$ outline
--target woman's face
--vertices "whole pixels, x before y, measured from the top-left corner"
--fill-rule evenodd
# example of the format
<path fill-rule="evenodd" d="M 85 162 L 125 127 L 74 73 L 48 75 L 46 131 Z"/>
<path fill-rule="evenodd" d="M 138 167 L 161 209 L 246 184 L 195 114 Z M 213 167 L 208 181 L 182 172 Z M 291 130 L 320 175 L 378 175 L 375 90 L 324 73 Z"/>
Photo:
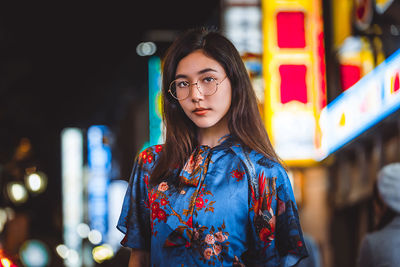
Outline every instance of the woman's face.
<path fill-rule="evenodd" d="M 179 100 L 180 105 L 187 116 L 192 120 L 195 125 L 201 129 L 208 129 L 228 127 L 228 124 L 226 115 L 230 107 L 232 91 L 230 82 L 226 75 L 224 68 L 214 59 L 205 55 L 201 50 L 196 50 L 182 59 L 178 64 L 176 71 L 175 79 L 179 79 L 180 82 L 185 81 L 190 82 L 189 95 L 186 99 Z M 202 88 L 198 89 L 195 83 L 198 82 L 198 84 L 207 83 L 213 80 L 214 78 L 218 84 L 216 93 L 209 95 L 204 95 L 202 92 Z"/>

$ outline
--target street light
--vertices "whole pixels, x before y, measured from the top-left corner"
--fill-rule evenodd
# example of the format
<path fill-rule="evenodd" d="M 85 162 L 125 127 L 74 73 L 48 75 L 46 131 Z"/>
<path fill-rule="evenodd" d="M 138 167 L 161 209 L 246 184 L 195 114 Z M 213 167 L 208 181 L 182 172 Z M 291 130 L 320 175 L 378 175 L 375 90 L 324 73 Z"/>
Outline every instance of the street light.
<path fill-rule="evenodd" d="M 42 192 L 46 190 L 47 186 L 47 176 L 42 172 L 32 172 L 34 173 L 27 174 L 25 177 L 25 184 L 27 188 L 31 193 L 36 194 L 42 193 Z"/>
<path fill-rule="evenodd" d="M 9 182 L 7 185 L 7 193 L 9 198 L 13 203 L 18 204 L 25 203 L 28 198 L 28 194 L 26 189 L 22 182 Z"/>

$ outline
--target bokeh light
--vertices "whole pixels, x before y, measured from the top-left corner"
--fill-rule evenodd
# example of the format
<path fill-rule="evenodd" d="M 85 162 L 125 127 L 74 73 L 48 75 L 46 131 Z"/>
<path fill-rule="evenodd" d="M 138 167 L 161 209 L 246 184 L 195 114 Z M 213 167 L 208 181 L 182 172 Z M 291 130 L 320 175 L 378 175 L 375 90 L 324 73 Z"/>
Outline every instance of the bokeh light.
<path fill-rule="evenodd" d="M 57 246 L 56 249 L 57 254 L 62 258 L 65 259 L 68 257 L 69 251 L 68 247 L 63 244 L 61 244 Z"/>
<path fill-rule="evenodd" d="M 102 234 L 97 230 L 91 230 L 88 235 L 88 238 L 91 243 L 95 245 L 99 244 L 100 242 L 101 244 L 102 238 Z"/>
<path fill-rule="evenodd" d="M 136 48 L 136 51 L 139 56 L 150 56 L 154 54 L 156 52 L 157 48 L 155 43 L 151 42 L 140 42 Z"/>
<path fill-rule="evenodd" d="M 12 202 L 16 204 L 20 204 L 26 202 L 28 198 L 28 194 L 26 189 L 24 185 L 22 183 L 18 182 L 11 182 L 7 184 L 7 193 L 9 198 Z"/>
<path fill-rule="evenodd" d="M 111 246 L 107 244 L 103 244 L 103 245 L 93 248 L 92 252 L 93 258 L 97 263 L 101 263 L 106 260 L 111 259 L 114 255 L 113 250 Z"/>
<path fill-rule="evenodd" d="M 25 242 L 24 243 L 20 249 L 20 257 L 23 264 L 28 267 L 43 267 L 48 265 L 50 258 L 49 252 L 46 244 L 41 241 L 37 240 L 29 240 Z"/>
<path fill-rule="evenodd" d="M 41 193 L 46 190 L 47 184 L 47 176 L 42 172 L 35 172 L 25 176 L 25 184 L 28 190 L 31 192 L 36 194 Z"/>
<path fill-rule="evenodd" d="M 90 232 L 90 228 L 87 224 L 83 223 L 80 223 L 77 227 L 77 232 L 78 234 L 82 239 L 87 238 Z"/>

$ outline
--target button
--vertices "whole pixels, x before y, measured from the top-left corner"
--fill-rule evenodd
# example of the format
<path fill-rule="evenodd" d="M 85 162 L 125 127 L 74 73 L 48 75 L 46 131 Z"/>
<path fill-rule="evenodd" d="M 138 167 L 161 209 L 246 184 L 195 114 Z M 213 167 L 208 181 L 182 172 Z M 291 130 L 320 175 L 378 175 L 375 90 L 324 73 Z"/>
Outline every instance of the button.
<path fill-rule="evenodd" d="M 180 193 L 182 195 L 186 194 L 186 191 L 185 190 L 181 190 Z"/>

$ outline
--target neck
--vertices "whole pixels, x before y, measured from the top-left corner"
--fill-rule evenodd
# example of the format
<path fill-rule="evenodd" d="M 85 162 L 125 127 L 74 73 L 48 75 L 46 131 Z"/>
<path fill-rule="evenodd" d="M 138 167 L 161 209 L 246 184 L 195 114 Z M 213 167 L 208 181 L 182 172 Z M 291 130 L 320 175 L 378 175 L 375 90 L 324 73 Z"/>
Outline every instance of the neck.
<path fill-rule="evenodd" d="M 198 135 L 199 144 L 202 145 L 206 145 L 210 147 L 214 147 L 214 146 L 218 145 L 225 140 L 224 136 L 228 135 L 230 133 L 228 128 L 227 125 L 225 127 L 221 127 L 203 128 L 199 128 Z"/>

